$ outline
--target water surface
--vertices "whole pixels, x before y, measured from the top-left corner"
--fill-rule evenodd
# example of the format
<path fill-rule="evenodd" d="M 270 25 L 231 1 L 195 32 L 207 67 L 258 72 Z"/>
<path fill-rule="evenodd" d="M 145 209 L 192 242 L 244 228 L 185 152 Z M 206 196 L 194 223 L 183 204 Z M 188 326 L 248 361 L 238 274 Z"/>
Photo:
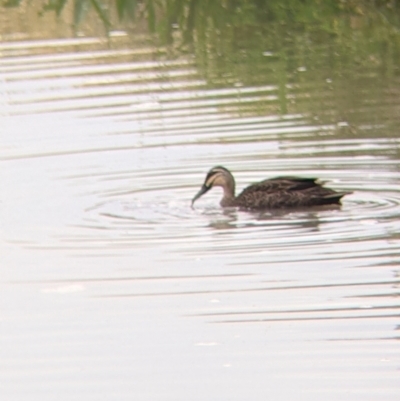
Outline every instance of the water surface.
<path fill-rule="evenodd" d="M 68 38 L 64 37 L 4 39 L 0 45 L 1 193 L 0 197 L 2 281 L 1 388 L 7 399 L 94 399 L 231 400 L 254 399 L 397 400 L 399 396 L 399 229 L 400 202 L 398 165 L 399 143 L 393 109 L 400 107 L 395 97 L 383 104 L 372 87 L 385 84 L 373 65 L 365 74 L 362 99 L 357 82 L 346 88 L 347 98 L 330 89 L 330 65 L 323 66 L 324 82 L 305 69 L 296 70 L 305 82 L 287 82 L 286 96 L 293 104 L 282 114 L 281 90 L 273 75 L 257 76 L 258 84 L 230 83 L 210 85 L 192 55 L 169 59 L 163 51 L 129 40 L 120 33 L 107 41 L 94 37 Z M 321 210 L 246 212 L 219 208 L 220 192 L 216 188 L 201 198 L 192 211 L 189 204 L 209 169 L 218 163 L 232 169 L 239 189 L 267 177 L 295 174 L 320 178 L 337 191 L 353 191 L 343 199 L 343 207 Z"/>

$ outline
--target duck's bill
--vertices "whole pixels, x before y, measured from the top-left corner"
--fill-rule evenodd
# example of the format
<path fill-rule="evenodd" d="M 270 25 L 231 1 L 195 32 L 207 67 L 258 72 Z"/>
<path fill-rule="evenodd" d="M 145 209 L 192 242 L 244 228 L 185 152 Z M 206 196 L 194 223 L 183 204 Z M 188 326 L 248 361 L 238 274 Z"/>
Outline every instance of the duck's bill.
<path fill-rule="evenodd" d="M 205 185 L 203 185 L 200 190 L 195 196 L 192 200 L 191 206 L 193 207 L 195 201 L 198 199 L 210 189 L 212 187 L 208 187 Z"/>

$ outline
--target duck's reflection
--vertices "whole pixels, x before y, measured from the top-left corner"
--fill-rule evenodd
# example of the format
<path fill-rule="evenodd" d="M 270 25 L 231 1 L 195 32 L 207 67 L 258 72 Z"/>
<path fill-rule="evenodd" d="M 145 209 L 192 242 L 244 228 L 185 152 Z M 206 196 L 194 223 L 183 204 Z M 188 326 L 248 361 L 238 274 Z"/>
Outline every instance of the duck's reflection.
<path fill-rule="evenodd" d="M 258 226 L 257 227 L 264 226 L 268 227 L 280 225 L 287 225 L 304 229 L 311 232 L 318 232 L 321 222 L 321 209 L 314 210 L 306 209 L 281 209 L 265 211 L 242 211 L 235 208 L 219 209 L 219 214 L 215 211 L 206 213 L 210 218 L 209 227 L 218 230 L 224 230 Z M 340 206 L 330 207 L 330 210 L 339 210 Z M 323 210 L 327 210 L 325 207 Z"/>

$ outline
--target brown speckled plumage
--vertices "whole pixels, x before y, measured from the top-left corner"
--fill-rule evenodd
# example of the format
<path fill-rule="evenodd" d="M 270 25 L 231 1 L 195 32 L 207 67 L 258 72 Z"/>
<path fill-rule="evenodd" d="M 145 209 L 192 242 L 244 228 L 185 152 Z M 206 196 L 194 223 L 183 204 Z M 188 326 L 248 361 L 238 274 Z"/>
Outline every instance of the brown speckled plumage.
<path fill-rule="evenodd" d="M 222 186 L 224 195 L 220 203 L 222 207 L 238 207 L 242 209 L 271 209 L 294 208 L 309 207 L 340 204 L 340 199 L 349 192 L 337 192 L 331 189 L 323 187 L 316 178 L 304 178 L 285 176 L 268 179 L 251 185 L 244 189 L 239 195 L 235 197 L 235 180 L 229 170 L 221 166 L 216 166 L 209 171 L 202 187 L 192 201 L 192 206 L 197 199 L 214 186 Z"/>

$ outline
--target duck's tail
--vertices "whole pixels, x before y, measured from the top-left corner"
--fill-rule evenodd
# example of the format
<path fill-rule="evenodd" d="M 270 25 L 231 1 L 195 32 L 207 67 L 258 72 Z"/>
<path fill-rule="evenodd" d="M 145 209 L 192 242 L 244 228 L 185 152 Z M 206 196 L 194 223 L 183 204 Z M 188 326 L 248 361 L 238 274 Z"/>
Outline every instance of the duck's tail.
<path fill-rule="evenodd" d="M 344 196 L 352 194 L 352 192 L 333 192 L 335 193 L 328 194 L 321 198 L 321 204 L 339 204 L 341 200 Z"/>

